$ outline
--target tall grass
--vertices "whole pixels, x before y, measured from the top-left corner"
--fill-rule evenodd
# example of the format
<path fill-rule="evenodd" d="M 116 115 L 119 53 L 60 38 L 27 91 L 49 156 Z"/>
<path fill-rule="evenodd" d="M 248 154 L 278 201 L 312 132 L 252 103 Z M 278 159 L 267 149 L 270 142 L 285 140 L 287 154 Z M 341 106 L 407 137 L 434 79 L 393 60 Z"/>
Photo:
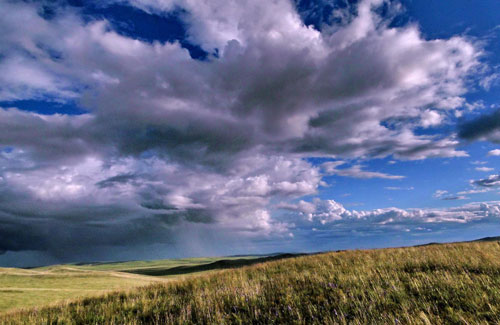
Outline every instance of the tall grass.
<path fill-rule="evenodd" d="M 438 324 L 451 323 L 455 324 L 500 323 L 500 245 L 496 242 L 440 245 L 420 247 L 328 253 L 265 263 L 239 269 L 221 271 L 167 284 L 157 284 L 126 293 L 117 293 L 98 298 L 89 298 L 65 305 L 7 315 L 0 322 L 9 323 L 66 324 L 165 324 L 240 324 L 244 323 L 265 324 L 289 323 L 294 324 L 336 323 L 341 324 Z"/>

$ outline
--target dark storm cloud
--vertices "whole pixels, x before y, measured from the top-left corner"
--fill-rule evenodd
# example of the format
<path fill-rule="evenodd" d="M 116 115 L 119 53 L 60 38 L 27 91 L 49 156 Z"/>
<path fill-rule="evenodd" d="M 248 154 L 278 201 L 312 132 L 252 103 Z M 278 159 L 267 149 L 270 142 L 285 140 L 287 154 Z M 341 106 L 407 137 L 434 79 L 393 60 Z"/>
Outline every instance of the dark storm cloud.
<path fill-rule="evenodd" d="M 23 220 L 19 218 L 11 219 L 0 214 L 2 222 L 0 229 L 0 235 L 3 239 L 0 243 L 0 249 L 8 251 L 20 251 L 24 250 L 39 251 L 52 251 L 60 253 L 66 251 L 69 256 L 73 250 L 78 250 L 84 247 L 91 254 L 98 246 L 130 246 L 163 243 L 170 244 L 174 242 L 174 234 L 171 225 L 180 221 L 178 220 L 166 220 L 155 215 L 148 216 L 144 215 L 126 222 L 115 223 L 83 222 L 66 221 L 58 217 L 29 220 Z M 87 213 L 103 213 L 103 211 L 88 209 Z"/>
<path fill-rule="evenodd" d="M 142 244 L 165 243 L 172 243 L 173 239 L 172 227 L 184 221 L 195 222 L 205 222 L 205 216 L 203 212 L 198 216 L 198 211 L 188 211 L 170 216 L 166 216 L 138 207 L 133 204 L 126 205 L 122 203 L 100 205 L 93 202 L 77 204 L 64 202 L 45 202 L 38 200 L 26 193 L 16 193 L 10 189 L 0 188 L 0 194 L 1 198 L 0 203 L 0 249 L 12 251 L 28 250 L 53 251 L 69 251 L 86 246 L 90 253 L 97 246 L 132 246 Z"/>

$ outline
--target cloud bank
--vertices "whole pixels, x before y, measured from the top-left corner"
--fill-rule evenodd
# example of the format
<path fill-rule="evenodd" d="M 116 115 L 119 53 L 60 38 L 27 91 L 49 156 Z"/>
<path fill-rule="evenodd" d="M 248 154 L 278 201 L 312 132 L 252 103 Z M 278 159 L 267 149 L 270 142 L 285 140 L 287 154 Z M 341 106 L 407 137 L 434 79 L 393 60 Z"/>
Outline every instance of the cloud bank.
<path fill-rule="evenodd" d="M 497 222 L 500 217 L 500 202 L 491 202 L 473 203 L 457 207 L 444 209 L 406 209 L 390 208 L 365 211 L 348 210 L 341 204 L 333 200 L 324 200 L 316 199 L 311 202 L 300 201 L 296 204 L 283 204 L 280 208 L 297 213 L 306 224 L 311 224 L 317 229 L 343 231 L 347 229 L 368 233 L 383 229 L 387 229 L 407 231 L 420 231 L 424 229 L 434 230 L 443 226 L 460 226 L 468 223 L 491 222 Z"/>

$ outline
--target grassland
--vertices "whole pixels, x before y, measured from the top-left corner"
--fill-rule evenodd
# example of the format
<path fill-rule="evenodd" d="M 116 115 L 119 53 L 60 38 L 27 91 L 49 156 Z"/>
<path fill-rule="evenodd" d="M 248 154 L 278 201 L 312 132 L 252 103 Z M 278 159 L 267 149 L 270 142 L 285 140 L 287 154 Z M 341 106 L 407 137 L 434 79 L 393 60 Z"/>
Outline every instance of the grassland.
<path fill-rule="evenodd" d="M 9 314 L 0 320 L 4 323 L 85 324 L 160 324 L 213 323 L 222 324 L 239 323 L 272 324 L 283 323 L 306 324 L 323 323 L 336 324 L 483 324 L 500 323 L 500 245 L 496 242 L 482 242 L 424 246 L 420 247 L 338 252 L 299 257 L 264 263 L 237 269 L 212 272 L 166 283 L 158 283 L 124 293 L 115 293 L 97 298 L 88 298 L 75 302 L 52 307 Z"/>
<path fill-rule="evenodd" d="M 256 262 L 269 257 L 248 256 L 246 257 L 216 257 L 160 260 L 146 261 L 132 261 L 112 263 L 75 264 L 57 265 L 30 269 L 8 268 L 0 268 L 0 312 L 4 312 L 22 308 L 38 307 L 71 299 L 97 296 L 116 291 L 124 291 L 158 282 L 162 283 L 174 278 L 178 279 L 190 275 L 202 273 L 210 270 L 237 266 Z"/>

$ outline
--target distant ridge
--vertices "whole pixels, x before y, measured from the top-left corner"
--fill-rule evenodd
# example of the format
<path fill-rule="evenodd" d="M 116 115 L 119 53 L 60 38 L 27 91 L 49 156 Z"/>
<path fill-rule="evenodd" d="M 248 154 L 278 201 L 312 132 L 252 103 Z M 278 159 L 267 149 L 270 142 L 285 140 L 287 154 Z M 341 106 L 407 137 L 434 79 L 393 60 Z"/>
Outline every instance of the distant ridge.
<path fill-rule="evenodd" d="M 414 247 L 418 247 L 434 245 L 448 244 L 457 243 L 464 243 L 481 242 L 485 242 L 500 241 L 500 236 L 493 236 L 489 237 L 485 237 L 477 239 L 465 241 L 451 242 L 446 242 L 442 243 L 438 242 L 431 242 L 423 244 L 415 245 L 414 246 Z"/>
<path fill-rule="evenodd" d="M 470 241 L 471 242 L 485 242 L 496 241 L 500 241 L 500 236 L 495 236 L 491 237 L 486 237 Z"/>

